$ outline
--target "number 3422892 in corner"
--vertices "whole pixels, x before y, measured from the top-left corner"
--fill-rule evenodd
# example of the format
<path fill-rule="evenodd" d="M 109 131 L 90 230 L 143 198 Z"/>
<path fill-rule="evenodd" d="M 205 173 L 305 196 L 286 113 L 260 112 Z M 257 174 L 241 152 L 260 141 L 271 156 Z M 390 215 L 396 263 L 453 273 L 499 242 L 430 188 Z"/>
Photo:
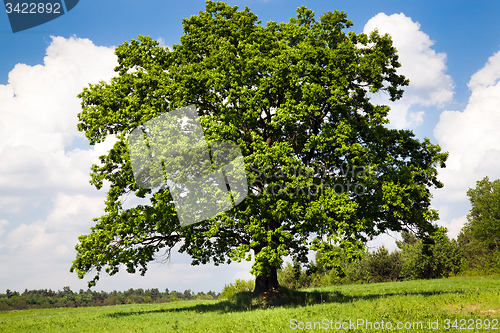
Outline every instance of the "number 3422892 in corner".
<path fill-rule="evenodd" d="M 11 27 L 14 33 L 28 29 L 45 23 L 55 19 L 65 14 L 75 7 L 79 0 L 42 0 L 27 2 L 11 0 L 4 0 L 6 11 L 8 15 Z"/>
<path fill-rule="evenodd" d="M 15 4 L 11 3 L 5 3 L 7 13 L 10 14 L 14 12 L 20 14 L 40 14 L 44 13 L 51 14 L 49 13 L 60 14 L 61 12 L 61 4 L 56 2 L 57 3 L 46 3 L 40 2 L 42 3 L 19 3 Z"/>

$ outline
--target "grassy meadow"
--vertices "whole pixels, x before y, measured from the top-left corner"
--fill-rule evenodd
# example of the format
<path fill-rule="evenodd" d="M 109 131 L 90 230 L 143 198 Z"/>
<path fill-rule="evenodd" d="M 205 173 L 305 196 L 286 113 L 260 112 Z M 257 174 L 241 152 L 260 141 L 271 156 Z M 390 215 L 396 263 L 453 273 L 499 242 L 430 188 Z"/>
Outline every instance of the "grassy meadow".
<path fill-rule="evenodd" d="M 325 288 L 300 291 L 284 291 L 280 297 L 252 298 L 250 293 L 240 293 L 232 300 L 206 301 L 181 301 L 162 304 L 136 304 L 82 308 L 65 308 L 0 312 L 0 332 L 285 332 L 337 331 L 346 332 L 378 332 L 383 331 L 430 332 L 468 331 L 500 332 L 500 276 L 482 277 L 456 277 L 444 279 L 396 282 L 373 284 L 336 286 Z"/>

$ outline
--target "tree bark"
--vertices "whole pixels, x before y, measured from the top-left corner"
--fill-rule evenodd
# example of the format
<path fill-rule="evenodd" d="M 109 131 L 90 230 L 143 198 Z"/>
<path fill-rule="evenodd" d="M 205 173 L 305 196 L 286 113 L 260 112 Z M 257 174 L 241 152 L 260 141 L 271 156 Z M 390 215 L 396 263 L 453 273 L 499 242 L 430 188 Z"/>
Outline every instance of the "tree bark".
<path fill-rule="evenodd" d="M 262 294 L 269 291 L 277 291 L 279 286 L 277 275 L 277 268 L 273 267 L 272 266 L 271 271 L 269 276 L 257 276 L 255 281 L 255 285 L 254 294 Z"/>

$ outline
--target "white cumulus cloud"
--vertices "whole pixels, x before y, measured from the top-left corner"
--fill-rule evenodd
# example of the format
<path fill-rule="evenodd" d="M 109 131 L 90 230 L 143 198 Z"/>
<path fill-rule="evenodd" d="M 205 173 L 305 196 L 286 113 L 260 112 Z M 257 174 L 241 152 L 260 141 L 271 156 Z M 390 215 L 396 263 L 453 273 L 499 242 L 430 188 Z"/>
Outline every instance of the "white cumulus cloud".
<path fill-rule="evenodd" d="M 396 102 L 390 102 L 386 96 L 376 96 L 373 101 L 380 104 L 391 105 L 391 110 L 389 117 L 392 125 L 398 128 L 419 126 L 423 121 L 424 112 L 411 110 L 417 106 L 442 106 L 451 101 L 453 97 L 453 82 L 450 76 L 446 74 L 446 53 L 437 53 L 432 48 L 434 43 L 427 34 L 422 31 L 419 23 L 401 13 L 388 16 L 384 13 L 379 13 L 368 21 L 365 26 L 363 32 L 367 34 L 376 29 L 382 35 L 387 33 L 392 37 L 393 43 L 398 51 L 400 66 L 397 71 L 410 80 L 410 85 L 406 88 L 402 99 Z"/>
<path fill-rule="evenodd" d="M 8 224 L 10 223 L 6 220 L 2 219 L 0 219 L 0 236 L 6 231 L 2 230 L 4 226 L 10 225 Z"/>
<path fill-rule="evenodd" d="M 72 276 L 67 272 L 75 254 L 74 247 L 80 234 L 88 233 L 93 218 L 102 215 L 104 203 L 104 193 L 98 192 L 89 183 L 90 166 L 98 161 L 98 157 L 111 147 L 113 139 L 89 149 L 69 148 L 74 140 L 82 140 L 84 134 L 77 131 L 78 115 L 81 110 L 80 100 L 76 97 L 88 84 L 110 79 L 115 75 L 114 68 L 117 64 L 114 48 L 96 46 L 89 39 L 54 37 L 47 49 L 43 64 L 32 66 L 17 64 L 9 74 L 8 84 L 0 86 L 0 214 L 20 214 L 32 211 L 44 211 L 49 213 L 36 214 L 36 218 L 25 217 L 23 222 L 10 219 L 9 230 L 1 229 L 8 224 L 6 220 L 0 220 L 0 234 L 2 238 L 0 249 L 0 287 L 8 288 L 12 285 L 21 285 L 31 278 L 46 282 L 42 277 L 60 275 Z M 62 262 L 65 266 L 63 271 L 55 270 Z M 48 206 L 40 207 L 42 202 Z"/>
<path fill-rule="evenodd" d="M 492 86 L 496 84 L 500 78 L 500 51 L 491 56 L 488 61 L 484 67 L 473 75 L 468 85 L 470 89 L 474 89 L 483 86 Z"/>
<path fill-rule="evenodd" d="M 449 158 L 444 169 L 440 170 L 439 177 L 445 186 L 434 193 L 435 201 L 444 204 L 452 205 L 456 208 L 467 206 L 468 198 L 466 194 L 468 188 L 475 188 L 476 182 L 487 176 L 492 180 L 500 178 L 500 132 L 497 127 L 500 122 L 500 52 L 490 57 L 484 67 L 473 75 L 468 85 L 471 90 L 471 95 L 464 111 L 445 111 L 441 113 L 439 122 L 434 129 L 434 136 L 443 150 L 449 152 Z M 465 222 L 467 217 L 463 216 L 451 221 L 452 229 Z"/>
<path fill-rule="evenodd" d="M 77 131 L 77 114 L 81 111 L 80 100 L 76 97 L 88 84 L 110 79 L 114 74 L 114 68 L 117 64 L 113 48 L 95 46 L 89 39 L 52 37 L 52 42 L 47 49 L 43 65 L 30 66 L 20 63 L 10 72 L 8 84 L 0 86 L 0 195 L 14 189 L 43 189 L 80 188 L 88 188 L 88 174 L 91 163 L 97 159 L 96 152 L 92 150 L 83 151 L 79 150 L 65 152 L 64 148 L 69 146 L 75 139 L 83 137 L 83 133 Z"/>

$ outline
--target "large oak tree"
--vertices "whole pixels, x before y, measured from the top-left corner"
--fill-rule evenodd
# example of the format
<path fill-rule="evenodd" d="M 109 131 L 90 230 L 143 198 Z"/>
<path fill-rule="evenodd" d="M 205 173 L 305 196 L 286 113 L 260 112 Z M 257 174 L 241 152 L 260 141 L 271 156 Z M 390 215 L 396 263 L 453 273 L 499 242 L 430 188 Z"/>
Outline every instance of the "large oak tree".
<path fill-rule="evenodd" d="M 353 24 L 342 11 L 327 12 L 316 18 L 312 11 L 304 7 L 297 8 L 297 16 L 286 23 L 269 22 L 264 26 L 248 8 L 241 11 L 220 2 L 206 1 L 206 10 L 182 21 L 184 31 L 179 44 L 170 49 L 143 35 L 115 48 L 118 59 L 117 74 L 111 81 L 88 86 L 80 95 L 82 106 L 78 127 L 93 145 L 113 134 L 118 140 L 109 152 L 101 158 L 101 164 L 92 166 L 91 183 L 98 189 L 109 182 L 104 216 L 96 218 L 90 234 L 78 237 L 77 256 L 71 268 L 82 278 L 95 268 L 96 274 L 88 285 L 95 285 L 103 269 L 113 276 L 123 264 L 131 274 L 138 269 L 145 274 L 148 263 L 164 252 L 168 256 L 175 245 L 192 257 L 192 264 L 221 263 L 254 259 L 251 273 L 256 276 L 256 293 L 278 288 L 277 273 L 286 255 L 306 264 L 309 249 L 327 253 L 335 244 L 354 257 L 365 241 L 387 231 L 411 231 L 422 237 L 434 233 L 437 211 L 430 209 L 430 188 L 443 186 L 437 179 L 437 167 L 444 167 L 447 155 L 427 139 L 420 143 L 409 130 L 388 129 L 389 107 L 370 103 L 370 93 L 386 93 L 392 101 L 400 99 L 409 80 L 396 72 L 399 66 L 397 52 L 388 35 L 345 32 Z M 197 224 L 181 226 L 168 188 L 144 189 L 135 182 L 126 139 L 136 127 L 155 117 L 188 105 L 195 105 L 208 142 L 232 142 L 240 147 L 245 161 L 249 192 L 244 201 L 230 210 Z M 130 193 L 149 200 L 147 204 L 124 208 L 121 199 Z"/>

